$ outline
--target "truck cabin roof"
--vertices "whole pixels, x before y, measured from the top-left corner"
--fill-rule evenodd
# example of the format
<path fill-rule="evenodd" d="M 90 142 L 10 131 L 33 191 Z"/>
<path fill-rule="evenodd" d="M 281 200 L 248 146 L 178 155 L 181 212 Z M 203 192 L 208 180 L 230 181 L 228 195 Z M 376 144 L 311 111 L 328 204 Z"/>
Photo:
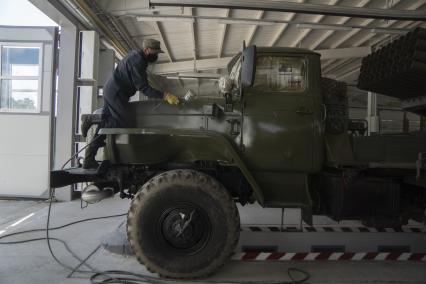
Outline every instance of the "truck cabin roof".
<path fill-rule="evenodd" d="M 289 47 L 257 47 L 257 53 L 265 54 L 270 53 L 274 53 L 295 54 L 305 54 L 321 56 L 320 54 L 315 52 L 311 50 L 301 48 Z M 234 56 L 233 57 L 230 61 L 227 66 L 228 71 L 229 73 L 232 67 L 238 60 L 241 55 L 241 52 L 240 52 Z"/>

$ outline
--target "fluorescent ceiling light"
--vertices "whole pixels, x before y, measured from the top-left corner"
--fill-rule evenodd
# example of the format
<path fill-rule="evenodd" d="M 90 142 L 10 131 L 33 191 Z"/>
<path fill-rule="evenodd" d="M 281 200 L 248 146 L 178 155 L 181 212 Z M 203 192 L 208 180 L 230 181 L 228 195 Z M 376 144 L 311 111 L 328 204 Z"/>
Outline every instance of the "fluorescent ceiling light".
<path fill-rule="evenodd" d="M 194 18 L 190 17 L 174 16 L 166 16 L 168 17 L 160 16 L 137 16 L 136 19 L 138 21 L 147 22 L 147 21 L 166 22 L 189 22 L 193 23 L 194 22 Z"/>
<path fill-rule="evenodd" d="M 354 28 L 346 26 L 331 25 L 315 24 L 304 23 L 300 23 L 296 25 L 298 28 L 311 29 L 316 29 L 335 30 L 350 31 Z"/>
<path fill-rule="evenodd" d="M 216 21 L 220 24 L 229 24 L 252 25 L 267 26 L 273 25 L 277 24 L 273 22 L 254 20 L 243 20 L 237 19 L 233 18 L 235 19 L 219 19 Z"/>

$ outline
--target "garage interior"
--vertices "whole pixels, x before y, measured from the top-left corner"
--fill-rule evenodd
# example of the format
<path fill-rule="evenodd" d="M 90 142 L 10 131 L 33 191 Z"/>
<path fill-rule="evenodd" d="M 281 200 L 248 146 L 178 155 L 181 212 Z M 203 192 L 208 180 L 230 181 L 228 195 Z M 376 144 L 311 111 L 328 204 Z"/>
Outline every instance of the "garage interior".
<path fill-rule="evenodd" d="M 426 0 L 245 0 L 20 0 L 0 2 L 0 85 L 0 278 L 0 283 L 167 283 L 173 282 L 232 283 L 426 283 L 425 199 L 426 149 Z M 311 50 L 320 55 L 317 76 L 340 82 L 345 94 L 345 125 L 339 135 L 358 137 L 360 142 L 349 142 L 363 151 L 347 154 L 348 140 L 335 140 L 325 137 L 324 155 L 331 168 L 340 163 L 332 172 L 343 171 L 338 183 L 351 192 L 346 183 L 364 177 L 355 174 L 347 164 L 360 157 L 385 155 L 399 158 L 398 162 L 388 164 L 385 176 L 394 181 L 391 170 L 398 168 L 414 176 L 403 180 L 421 192 L 422 200 L 409 197 L 424 210 L 416 213 L 424 220 L 403 216 L 406 222 L 392 225 L 378 218 L 368 222 L 344 217 L 344 208 L 336 206 L 333 217 L 311 213 L 313 222 L 307 222 L 305 208 L 296 202 L 287 207 L 267 201 L 275 197 L 274 192 L 265 195 L 266 202 L 241 202 L 237 204 L 240 219 L 239 240 L 230 258 L 219 270 L 200 279 L 165 279 L 138 262 L 126 235 L 126 220 L 135 194 L 122 192 L 90 205 L 81 198 L 92 182 L 80 182 L 52 189 L 51 172 L 81 166 L 87 142 L 81 131 L 82 115 L 91 114 L 103 106 L 103 89 L 118 63 L 132 50 L 141 50 L 145 39 L 159 40 L 162 49 L 157 62 L 148 68 L 148 84 L 161 91 L 167 91 L 179 97 L 184 109 L 194 100 L 226 100 L 220 89 L 221 79 L 229 74 L 230 62 L 247 47 L 256 46 L 259 54 L 270 49 L 273 53 Z M 399 77 L 397 60 L 407 60 L 410 51 L 404 43 L 416 39 L 414 58 L 421 66 Z M 165 102 L 150 99 L 138 91 L 129 101 L 154 104 L 149 115 L 167 115 Z M 286 158 L 290 153 L 277 144 L 265 144 L 264 153 L 253 158 L 254 163 L 269 155 Z M 239 141 L 248 127 L 238 126 L 235 135 L 233 117 L 229 122 L 234 140 Z M 298 170 L 287 176 L 304 185 L 308 183 Z M 383 169 L 381 157 L 368 164 L 373 169 L 370 174 Z M 254 176 L 263 186 L 276 176 L 259 174 Z M 265 110 L 280 118 L 279 106 L 270 106 L 276 101 L 272 100 Z M 377 199 L 356 206 L 378 206 L 389 201 Z M 402 162 L 406 155 L 402 148 L 415 151 L 415 159 Z M 384 79 L 375 85 L 366 80 L 377 73 Z M 309 71 L 306 86 L 310 88 L 317 83 Z M 175 128 L 190 121 L 178 118 L 171 124 Z M 321 126 L 332 115 L 325 106 Z M 407 204 L 392 199 L 391 206 L 403 208 Z M 338 202 L 349 207 L 350 201 L 339 195 Z M 232 101 L 234 109 L 239 106 L 237 99 L 244 97 L 241 84 L 241 95 Z M 267 72 L 258 61 L 256 75 Z M 258 105 L 259 111 L 269 102 L 267 97 Z M 215 119 L 215 103 L 207 109 Z M 253 117 L 241 115 L 247 126 Z M 399 137 L 412 137 L 394 146 Z M 374 189 L 379 197 L 382 191 L 377 184 Z M 369 140 L 388 136 L 384 142 Z M 107 155 L 109 150 L 105 148 L 98 156 Z M 359 184 L 360 188 L 370 188 L 369 184 Z M 244 146 L 235 151 L 245 153 Z M 226 112 L 228 100 L 221 111 Z M 336 183 L 324 183 L 331 188 Z M 299 164 L 296 158 L 289 163 Z M 167 146 L 166 140 L 157 140 Z M 304 154 L 315 156 L 314 151 Z M 288 184 L 283 182 L 283 192 Z M 317 200 L 313 194 L 311 203 Z"/>

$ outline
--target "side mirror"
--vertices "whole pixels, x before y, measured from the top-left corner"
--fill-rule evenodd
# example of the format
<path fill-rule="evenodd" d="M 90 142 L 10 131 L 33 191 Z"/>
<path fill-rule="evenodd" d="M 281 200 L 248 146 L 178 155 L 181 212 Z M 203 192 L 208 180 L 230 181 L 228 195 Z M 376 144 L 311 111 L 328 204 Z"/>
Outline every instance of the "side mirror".
<path fill-rule="evenodd" d="M 255 77 L 256 67 L 256 48 L 255 44 L 243 49 L 242 56 L 241 78 L 241 83 L 242 87 L 249 87 L 253 85 Z"/>

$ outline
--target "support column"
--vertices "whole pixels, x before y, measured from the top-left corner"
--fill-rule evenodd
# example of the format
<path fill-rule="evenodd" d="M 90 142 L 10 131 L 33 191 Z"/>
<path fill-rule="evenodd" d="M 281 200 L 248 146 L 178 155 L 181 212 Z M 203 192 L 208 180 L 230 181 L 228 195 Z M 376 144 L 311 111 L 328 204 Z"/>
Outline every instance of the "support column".
<path fill-rule="evenodd" d="M 79 74 L 80 79 L 94 81 L 90 86 L 78 86 L 79 99 L 78 112 L 79 117 L 77 117 L 78 125 L 76 132 L 79 133 L 81 123 L 80 118 L 82 114 L 90 114 L 97 109 L 97 88 L 98 74 L 99 42 L 99 37 L 96 31 L 80 31 L 80 55 L 79 59 L 80 63 Z"/>
<path fill-rule="evenodd" d="M 368 133 L 369 137 L 372 134 L 379 133 L 380 129 L 380 118 L 378 114 L 377 99 L 377 94 L 372 92 L 368 92 L 367 109 L 367 115 L 366 119 L 368 123 Z"/>
<path fill-rule="evenodd" d="M 77 29 L 75 25 L 70 24 L 66 24 L 61 26 L 59 61 L 59 68 L 57 104 L 57 116 L 55 122 L 55 150 L 54 169 L 59 169 L 75 152 L 74 136 L 75 122 L 75 108 L 76 104 L 75 87 L 77 52 Z M 71 201 L 73 191 L 71 186 L 67 186 L 56 190 L 56 199 L 63 201 Z"/>

